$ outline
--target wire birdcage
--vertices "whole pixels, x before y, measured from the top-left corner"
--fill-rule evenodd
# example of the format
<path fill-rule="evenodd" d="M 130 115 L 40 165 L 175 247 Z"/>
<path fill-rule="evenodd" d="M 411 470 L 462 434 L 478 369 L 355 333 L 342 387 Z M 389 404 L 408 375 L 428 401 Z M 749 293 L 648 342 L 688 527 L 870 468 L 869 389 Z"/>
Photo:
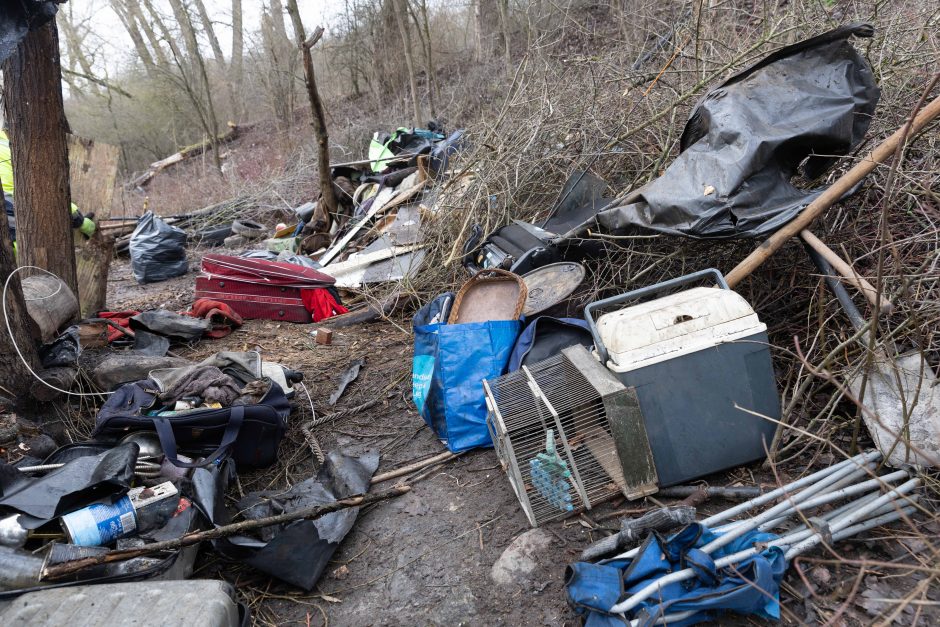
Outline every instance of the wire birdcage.
<path fill-rule="evenodd" d="M 623 386 L 581 346 L 575 346 L 557 355 L 494 380 L 483 382 L 488 411 L 488 423 L 497 453 L 530 523 L 534 526 L 588 509 L 620 493 L 634 499 L 656 491 L 656 476 L 635 394 Z M 635 455 L 640 439 L 648 455 Z M 631 451 L 630 459 L 624 465 L 622 452 Z"/>

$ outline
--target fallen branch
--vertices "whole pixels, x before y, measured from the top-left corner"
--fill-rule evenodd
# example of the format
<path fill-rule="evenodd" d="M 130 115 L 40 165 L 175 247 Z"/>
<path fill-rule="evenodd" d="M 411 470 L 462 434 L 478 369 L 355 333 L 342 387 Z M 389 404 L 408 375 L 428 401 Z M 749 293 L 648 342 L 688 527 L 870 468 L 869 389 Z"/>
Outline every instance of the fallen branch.
<path fill-rule="evenodd" d="M 389 296 L 377 306 L 371 305 L 359 310 L 326 319 L 321 324 L 332 328 L 341 328 L 372 321 L 391 314 L 395 310 L 403 307 L 414 299 L 414 295 L 395 292 Z M 325 273 L 329 269 L 324 269 Z"/>
<path fill-rule="evenodd" d="M 190 533 L 173 540 L 154 543 L 138 548 L 111 551 L 104 554 L 61 563 L 45 568 L 42 574 L 42 580 L 52 580 L 59 579 L 96 565 L 123 561 L 164 551 L 178 549 L 259 529 L 265 527 L 305 519 L 312 520 L 331 513 L 354 507 L 362 507 L 406 494 L 411 490 L 410 486 L 400 485 L 379 493 L 352 496 L 324 505 L 312 506 L 273 516 L 254 520 L 247 520 L 207 530 Z"/>
<path fill-rule="evenodd" d="M 402 476 L 438 463 L 448 461 L 456 457 L 457 455 L 449 451 L 440 454 L 388 472 L 373 476 L 371 483 L 372 485 Z"/>
<path fill-rule="evenodd" d="M 128 188 L 141 188 L 147 185 L 157 173 L 188 158 L 201 154 L 211 147 L 213 143 L 213 138 L 208 138 L 198 143 L 188 146 L 173 154 L 161 160 L 151 163 L 147 171 L 130 181 Z M 230 122 L 228 131 L 214 138 L 214 143 L 220 144 L 232 141 L 238 137 L 240 133 L 251 128 L 252 124 L 236 125 Z"/>

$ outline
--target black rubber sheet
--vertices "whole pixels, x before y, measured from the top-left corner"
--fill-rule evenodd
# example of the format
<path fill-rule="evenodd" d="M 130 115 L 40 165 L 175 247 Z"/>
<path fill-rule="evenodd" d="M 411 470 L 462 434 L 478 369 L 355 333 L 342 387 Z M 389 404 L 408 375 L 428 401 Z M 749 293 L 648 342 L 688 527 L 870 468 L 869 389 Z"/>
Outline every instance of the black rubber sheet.
<path fill-rule="evenodd" d="M 80 508 L 104 497 L 123 495 L 129 488 L 133 479 L 139 448 L 136 443 L 126 443 L 97 454 L 77 457 L 66 462 L 64 466 L 39 477 L 28 475 L 7 464 L 0 464 L 0 512 L 22 513 L 19 523 L 27 528 L 34 528 L 47 521 Z"/>

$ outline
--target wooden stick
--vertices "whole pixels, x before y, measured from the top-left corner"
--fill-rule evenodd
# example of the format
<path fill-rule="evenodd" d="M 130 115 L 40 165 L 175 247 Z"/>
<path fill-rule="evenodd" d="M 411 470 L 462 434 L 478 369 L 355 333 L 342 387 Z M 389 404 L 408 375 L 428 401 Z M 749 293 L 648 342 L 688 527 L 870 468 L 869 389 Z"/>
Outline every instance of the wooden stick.
<path fill-rule="evenodd" d="M 137 548 L 111 551 L 107 553 L 56 564 L 44 569 L 41 580 L 53 580 L 75 573 L 91 566 L 127 560 L 163 551 L 179 549 L 206 541 L 223 538 L 273 525 L 305 519 L 312 520 L 334 512 L 354 507 L 361 507 L 406 494 L 411 490 L 410 486 L 396 486 L 380 493 L 351 496 L 325 505 L 311 506 L 282 514 L 255 520 L 248 520 L 208 530 L 189 533 L 173 540 L 153 543 Z"/>
<path fill-rule="evenodd" d="M 821 256 L 848 282 L 858 289 L 873 307 L 880 305 L 880 313 L 887 316 L 893 309 L 893 305 L 885 294 L 879 297 L 877 289 L 858 274 L 853 267 L 811 232 L 807 229 L 803 229 L 799 236 Z"/>
<path fill-rule="evenodd" d="M 908 127 L 906 124 L 878 146 L 867 156 L 836 181 L 801 212 L 798 216 L 775 232 L 725 276 L 728 285 L 733 288 L 765 261 L 785 243 L 810 225 L 815 218 L 838 201 L 866 176 L 895 153 L 898 147 L 905 138 L 919 132 L 940 114 L 940 96 L 921 110 Z"/>
<path fill-rule="evenodd" d="M 440 454 L 385 473 L 373 476 L 371 483 L 372 485 L 402 476 L 427 467 L 440 462 L 448 461 L 456 457 L 457 455 L 449 451 Z"/>

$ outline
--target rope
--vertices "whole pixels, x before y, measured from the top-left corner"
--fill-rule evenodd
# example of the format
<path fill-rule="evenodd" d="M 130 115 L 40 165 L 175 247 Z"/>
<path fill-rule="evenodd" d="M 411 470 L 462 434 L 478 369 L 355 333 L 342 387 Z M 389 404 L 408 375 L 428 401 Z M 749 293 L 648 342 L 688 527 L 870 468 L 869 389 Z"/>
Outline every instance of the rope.
<path fill-rule="evenodd" d="M 331 418 L 328 416 L 324 416 L 318 419 L 316 413 L 311 396 L 305 384 L 301 381 L 300 384 L 307 396 L 313 418 L 303 423 L 300 428 L 316 461 L 316 467 L 318 468 L 325 462 L 325 456 L 319 443 L 311 430 Z"/>
<path fill-rule="evenodd" d="M 337 411 L 317 418 L 311 397 L 305 385 L 300 383 L 304 390 L 309 401 L 313 419 L 304 422 L 300 428 L 314 457 L 317 461 L 317 468 L 324 463 L 325 457 L 321 447 L 313 433 L 313 429 L 323 424 L 343 417 L 361 412 L 371 408 L 382 402 L 381 398 L 371 400 L 354 407 Z"/>

